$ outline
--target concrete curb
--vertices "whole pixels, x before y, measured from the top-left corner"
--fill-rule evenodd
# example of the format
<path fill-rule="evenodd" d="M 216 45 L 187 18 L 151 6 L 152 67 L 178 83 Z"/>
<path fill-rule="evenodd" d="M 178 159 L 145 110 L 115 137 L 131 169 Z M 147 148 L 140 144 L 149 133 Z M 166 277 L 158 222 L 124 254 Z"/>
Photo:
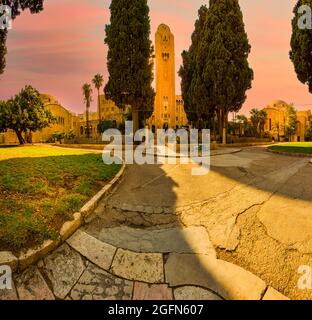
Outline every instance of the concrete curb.
<path fill-rule="evenodd" d="M 119 182 L 124 174 L 126 166 L 124 162 L 121 168 L 114 178 L 104 187 L 90 200 L 85 204 L 81 210 L 73 215 L 74 219 L 71 221 L 66 221 L 60 229 L 59 236 L 56 240 L 48 240 L 38 247 L 32 248 L 16 257 L 12 252 L 6 251 L 0 251 L 0 265 L 7 265 L 11 267 L 13 271 L 22 271 L 34 264 L 45 256 L 53 251 L 67 240 L 71 236 L 83 225 L 85 224 L 85 219 L 94 212 L 101 200 L 108 195 Z"/>
<path fill-rule="evenodd" d="M 187 159 L 191 157 L 189 155 L 185 155 L 178 153 L 176 155 L 172 155 L 155 153 L 154 154 L 147 152 L 144 153 L 144 155 L 157 157 L 167 159 Z M 215 150 L 211 150 L 210 157 L 220 156 L 222 155 L 233 154 L 241 152 L 243 150 L 240 148 L 233 148 L 228 150 L 227 151 L 225 147 L 224 149 Z M 201 156 L 200 154 L 198 157 L 194 157 L 196 158 L 200 158 Z"/>
<path fill-rule="evenodd" d="M 311 158 L 312 156 L 312 154 L 298 153 L 286 152 L 282 151 L 272 150 L 268 148 L 267 147 L 266 151 L 271 153 L 287 156 L 303 158 Z M 310 163 L 312 161 L 311 159 Z"/>

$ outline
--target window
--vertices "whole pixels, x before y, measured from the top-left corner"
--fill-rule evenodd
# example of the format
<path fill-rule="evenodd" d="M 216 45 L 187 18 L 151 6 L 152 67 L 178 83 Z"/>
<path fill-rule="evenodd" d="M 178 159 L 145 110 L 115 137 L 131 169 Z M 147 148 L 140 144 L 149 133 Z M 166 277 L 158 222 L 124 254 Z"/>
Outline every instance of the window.
<path fill-rule="evenodd" d="M 162 53 L 162 57 L 166 62 L 169 58 L 169 53 Z"/>
<path fill-rule="evenodd" d="M 272 119 L 269 119 L 269 131 L 273 130 L 272 129 Z"/>

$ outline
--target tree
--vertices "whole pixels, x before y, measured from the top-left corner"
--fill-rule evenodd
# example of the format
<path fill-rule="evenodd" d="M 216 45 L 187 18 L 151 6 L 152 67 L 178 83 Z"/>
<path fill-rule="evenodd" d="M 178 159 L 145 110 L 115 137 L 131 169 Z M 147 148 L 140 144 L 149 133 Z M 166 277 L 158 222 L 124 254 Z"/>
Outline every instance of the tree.
<path fill-rule="evenodd" d="M 248 63 L 248 57 L 251 48 L 249 44 L 243 21 L 243 16 L 239 5 L 238 0 L 210 0 L 210 4 L 203 34 L 200 40 L 198 53 L 196 58 L 197 72 L 202 73 L 202 82 L 196 85 L 203 86 L 206 93 L 207 89 L 209 98 L 208 105 L 209 109 L 216 109 L 219 122 L 219 132 L 223 139 L 223 143 L 226 144 L 228 116 L 229 112 L 238 112 L 242 106 L 246 99 L 246 91 L 251 88 L 251 83 L 253 79 L 253 72 Z"/>
<path fill-rule="evenodd" d="M 0 131 L 5 131 L 11 128 L 16 134 L 20 144 L 25 144 L 25 139 L 23 134 L 35 132 L 51 125 L 55 120 L 51 112 L 45 108 L 40 95 L 38 91 L 32 87 L 28 85 L 17 95 L 6 102 L 0 102 Z"/>
<path fill-rule="evenodd" d="M 66 135 L 64 132 L 56 132 L 52 134 L 52 137 L 56 143 L 56 141 L 61 143 L 59 144 L 62 144 L 62 141 L 65 139 Z"/>
<path fill-rule="evenodd" d="M 293 104 L 289 105 L 288 105 L 286 109 L 286 118 L 285 129 L 285 133 L 288 138 L 289 141 L 291 141 L 291 137 L 296 134 L 297 130 L 297 114 Z"/>
<path fill-rule="evenodd" d="M 37 13 L 43 10 L 43 1 L 45 0 L 1 0 L 1 4 L 10 6 L 12 10 L 12 19 L 14 19 L 23 11 L 27 9 L 29 9 L 31 13 Z M 1 28 L 0 33 L 0 73 L 1 75 L 4 71 L 5 67 L 5 56 L 7 52 L 6 43 L 7 34 L 7 30 L 2 30 Z"/>
<path fill-rule="evenodd" d="M 214 113 L 214 110 L 212 110 L 206 105 L 210 98 L 209 96 L 209 92 L 204 84 L 202 77 L 202 73 L 197 67 L 197 56 L 202 37 L 203 38 L 208 12 L 207 6 L 202 5 L 198 11 L 198 18 L 195 23 L 195 29 L 192 35 L 192 42 L 188 51 L 183 51 L 182 58 L 183 63 L 179 71 L 179 75 L 181 78 L 181 85 L 182 97 L 184 101 L 185 112 L 186 112 L 188 119 L 192 124 L 199 126 L 199 123 L 206 119 Z"/>
<path fill-rule="evenodd" d="M 299 19 L 302 19 L 302 17 L 299 13 L 299 7 L 303 5 L 307 5 L 312 7 L 312 0 L 298 0 L 295 6 L 293 11 L 295 15 L 292 21 L 292 30 L 291 45 L 290 58 L 293 62 L 298 79 L 304 84 L 307 84 L 309 88 L 309 92 L 312 93 L 312 54 L 311 56 L 312 48 L 312 30 L 308 28 L 301 29 L 298 25 Z"/>
<path fill-rule="evenodd" d="M 102 121 L 101 121 L 98 127 L 99 132 L 103 133 L 107 130 L 109 129 L 116 128 L 116 127 L 115 123 L 111 120 L 104 120 Z"/>
<path fill-rule="evenodd" d="M 109 80 L 105 87 L 105 92 L 106 96 L 114 101 L 118 107 L 122 108 L 127 105 L 130 105 L 132 109 L 132 117 L 134 125 L 134 131 L 138 130 L 139 126 L 139 122 L 148 112 L 150 115 L 154 105 L 155 93 L 152 87 L 153 75 L 153 48 L 150 39 L 150 27 L 149 8 L 146 0 L 112 0 L 110 7 L 111 15 L 110 24 L 106 26 L 106 35 L 105 42 L 108 46 L 108 62 Z"/>
<path fill-rule="evenodd" d="M 305 141 L 312 141 L 312 124 L 311 122 L 305 133 Z"/>
<path fill-rule="evenodd" d="M 94 85 L 97 90 L 98 96 L 98 110 L 99 122 L 101 122 L 102 118 L 101 114 L 100 97 L 100 90 L 103 85 L 104 81 L 103 76 L 100 74 L 96 74 L 93 79 L 92 81 Z"/>
<path fill-rule="evenodd" d="M 253 125 L 253 128 L 254 136 L 257 136 L 259 130 L 260 118 L 260 111 L 257 109 L 255 108 L 250 111 L 251 117 L 250 119 Z"/>
<path fill-rule="evenodd" d="M 87 83 L 83 85 L 82 89 L 84 98 L 84 102 L 86 103 L 86 118 L 87 134 L 87 138 L 91 137 L 90 136 L 90 132 L 89 117 L 89 110 L 91 105 L 92 99 L 92 94 L 93 92 L 90 84 Z"/>
<path fill-rule="evenodd" d="M 265 129 L 265 125 L 267 120 L 267 112 L 264 110 L 260 110 L 259 113 L 259 130 L 260 138 L 264 137 L 263 136 L 263 133 Z"/>

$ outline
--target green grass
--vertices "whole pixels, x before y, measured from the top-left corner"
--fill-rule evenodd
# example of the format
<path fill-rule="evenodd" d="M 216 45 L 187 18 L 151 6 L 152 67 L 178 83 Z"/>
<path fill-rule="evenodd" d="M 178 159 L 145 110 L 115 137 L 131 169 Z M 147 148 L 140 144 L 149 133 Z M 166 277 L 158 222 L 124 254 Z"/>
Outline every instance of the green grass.
<path fill-rule="evenodd" d="M 12 250 L 16 252 L 23 248 L 28 248 L 41 243 L 47 239 L 54 239 L 58 236 L 58 232 L 64 222 L 71 219 L 73 214 L 77 211 L 117 173 L 120 168 L 120 165 L 107 165 L 103 163 L 101 155 L 86 151 L 46 146 L 25 146 L 27 147 L 0 148 L 0 250 Z"/>
<path fill-rule="evenodd" d="M 296 143 L 285 143 L 272 146 L 269 147 L 270 150 L 277 151 L 288 152 L 297 153 L 308 154 L 312 154 L 312 142 L 298 142 Z"/>

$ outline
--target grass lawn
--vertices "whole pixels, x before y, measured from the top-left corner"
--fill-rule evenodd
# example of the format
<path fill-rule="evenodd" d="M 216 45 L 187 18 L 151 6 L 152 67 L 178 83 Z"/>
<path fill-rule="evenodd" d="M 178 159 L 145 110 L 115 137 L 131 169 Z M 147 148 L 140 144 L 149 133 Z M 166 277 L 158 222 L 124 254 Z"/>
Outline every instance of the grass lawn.
<path fill-rule="evenodd" d="M 47 146 L 24 146 L 26 147 L 0 148 L 0 250 L 10 250 L 16 252 L 23 248 L 27 248 L 41 243 L 47 239 L 54 239 L 58 236 L 58 232 L 64 222 L 71 219 L 72 215 L 76 212 L 118 172 L 120 165 L 107 165 L 103 163 L 101 155 L 86 151 Z"/>
<path fill-rule="evenodd" d="M 312 154 L 312 142 L 298 142 L 296 143 L 285 143 L 272 146 L 269 147 L 270 150 L 280 151 L 285 152 L 289 152 L 307 154 Z"/>

